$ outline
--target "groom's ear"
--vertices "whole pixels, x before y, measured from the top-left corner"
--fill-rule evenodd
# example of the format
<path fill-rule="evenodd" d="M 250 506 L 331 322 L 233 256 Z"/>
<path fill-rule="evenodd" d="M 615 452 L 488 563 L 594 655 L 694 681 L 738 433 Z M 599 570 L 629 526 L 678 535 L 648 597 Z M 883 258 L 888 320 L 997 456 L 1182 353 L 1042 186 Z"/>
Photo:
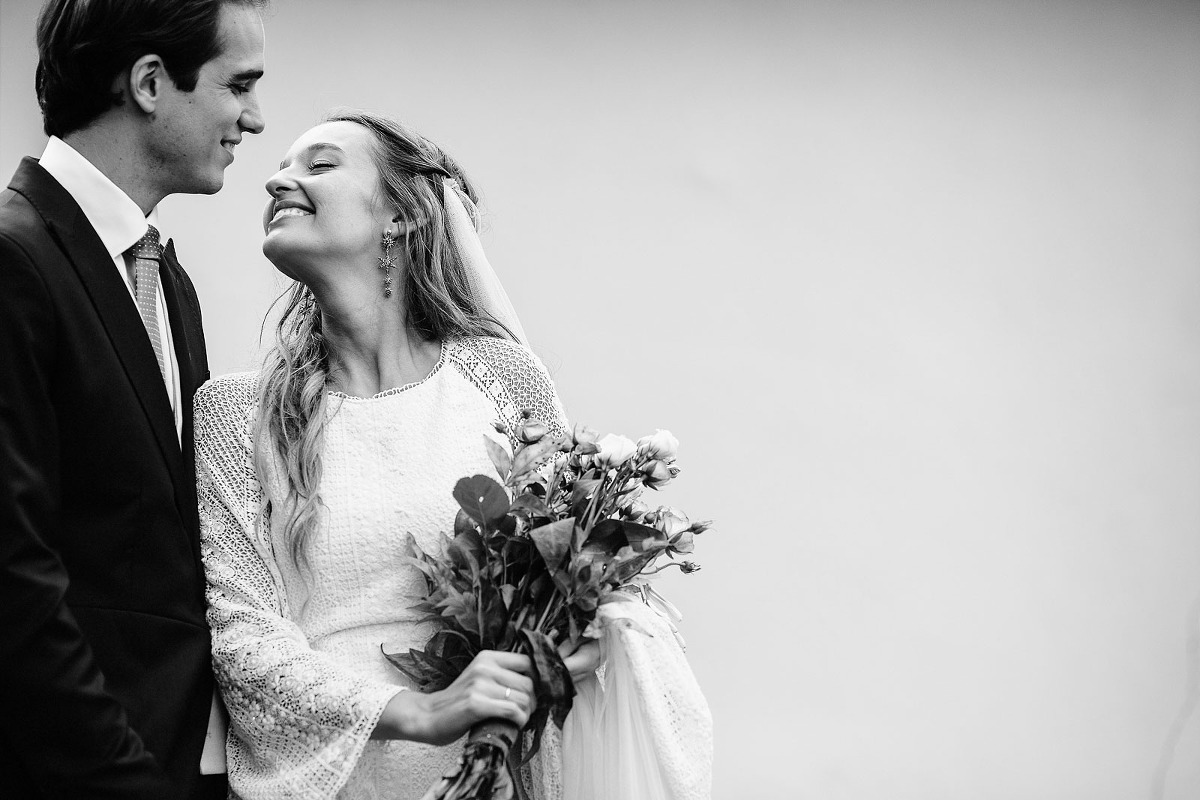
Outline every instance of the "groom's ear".
<path fill-rule="evenodd" d="M 160 57 L 153 54 L 146 54 L 135 61 L 124 79 L 118 77 L 118 82 L 125 83 L 123 87 L 114 87 L 118 91 L 125 90 L 133 102 L 144 112 L 148 114 L 154 113 L 162 96 L 166 81 L 171 80 Z"/>

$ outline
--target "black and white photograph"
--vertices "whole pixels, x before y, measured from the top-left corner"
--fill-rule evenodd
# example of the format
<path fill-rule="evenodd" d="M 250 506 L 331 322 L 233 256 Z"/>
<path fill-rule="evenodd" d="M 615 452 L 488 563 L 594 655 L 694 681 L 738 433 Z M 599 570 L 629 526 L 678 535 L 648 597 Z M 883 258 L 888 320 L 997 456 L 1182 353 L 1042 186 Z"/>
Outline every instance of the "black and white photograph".
<path fill-rule="evenodd" d="M 493 0 L 0 0 L 0 797 L 28 800 L 1185 800 L 1200 798 L 1200 3 L 1195 0 Z"/>

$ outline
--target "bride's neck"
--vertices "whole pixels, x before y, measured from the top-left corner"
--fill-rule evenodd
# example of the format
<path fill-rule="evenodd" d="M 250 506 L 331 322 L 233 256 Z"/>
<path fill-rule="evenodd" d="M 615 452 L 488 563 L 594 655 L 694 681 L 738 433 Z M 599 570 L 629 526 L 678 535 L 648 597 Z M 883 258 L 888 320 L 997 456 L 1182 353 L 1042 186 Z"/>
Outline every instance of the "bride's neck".
<path fill-rule="evenodd" d="M 316 295 L 322 310 L 322 332 L 326 340 L 330 363 L 329 388 L 354 396 L 367 397 L 423 379 L 430 373 L 440 357 L 440 342 L 424 340 L 407 327 L 407 312 L 398 292 L 385 299 L 381 293 L 367 300 L 327 291 Z"/>

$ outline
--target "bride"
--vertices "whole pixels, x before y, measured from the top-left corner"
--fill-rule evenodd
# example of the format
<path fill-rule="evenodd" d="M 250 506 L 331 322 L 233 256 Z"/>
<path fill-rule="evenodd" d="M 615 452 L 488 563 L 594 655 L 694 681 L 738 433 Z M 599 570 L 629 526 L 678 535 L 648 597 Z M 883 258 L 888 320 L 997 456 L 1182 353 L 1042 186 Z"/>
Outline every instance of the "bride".
<path fill-rule="evenodd" d="M 453 159 L 429 141 L 393 121 L 361 112 L 336 115 L 299 137 L 269 183 L 264 254 L 294 283 L 263 370 L 216 378 L 196 395 L 197 474 L 215 670 L 231 720 L 227 750 L 231 792 L 242 798 L 418 798 L 458 761 L 461 735 L 481 719 L 502 718 L 523 726 L 535 707 L 528 657 L 510 653 L 482 652 L 450 687 L 438 692 L 418 692 L 381 656 L 381 643 L 421 647 L 432 631 L 406 610 L 425 589 L 419 572 L 404 561 L 407 533 L 428 553 L 451 528 L 457 508 L 450 491 L 459 477 L 493 469 L 481 438 L 498 418 L 514 431 L 522 410 L 530 409 L 557 434 L 567 430 L 561 405 L 542 363 L 523 345 L 521 329 L 477 242 L 473 186 Z M 657 767 L 675 798 L 707 796 L 711 733 L 707 709 L 665 620 L 652 621 L 635 663 L 655 680 L 641 682 L 648 722 Z M 568 720 L 568 742 L 548 735 L 544 752 L 522 771 L 521 780 L 537 798 L 576 797 L 589 760 L 604 755 L 589 729 L 590 711 Z M 594 640 L 565 655 L 582 697 L 594 697 L 602 650 Z M 677 723 L 690 726 L 692 735 L 675 737 Z"/>

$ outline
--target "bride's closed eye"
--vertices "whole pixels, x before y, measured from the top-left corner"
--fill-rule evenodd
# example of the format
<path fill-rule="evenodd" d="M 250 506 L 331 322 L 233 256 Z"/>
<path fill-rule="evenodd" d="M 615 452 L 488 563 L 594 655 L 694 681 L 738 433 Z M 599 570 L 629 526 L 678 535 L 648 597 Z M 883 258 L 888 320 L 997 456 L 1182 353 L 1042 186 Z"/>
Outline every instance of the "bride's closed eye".
<path fill-rule="evenodd" d="M 309 171 L 315 171 L 319 169 L 326 168 L 331 168 L 335 166 L 332 162 L 322 161 L 315 161 L 309 164 Z"/>

